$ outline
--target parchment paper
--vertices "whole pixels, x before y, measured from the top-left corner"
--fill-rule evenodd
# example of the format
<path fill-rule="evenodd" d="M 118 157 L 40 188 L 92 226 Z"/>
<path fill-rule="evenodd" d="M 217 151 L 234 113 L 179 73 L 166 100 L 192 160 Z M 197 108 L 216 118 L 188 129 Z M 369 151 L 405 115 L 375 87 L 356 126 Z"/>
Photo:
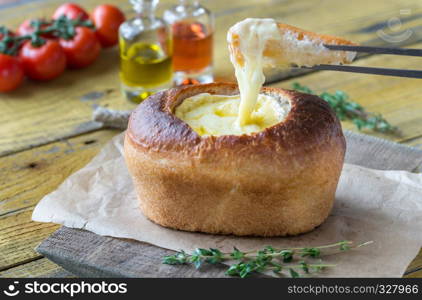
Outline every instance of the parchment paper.
<path fill-rule="evenodd" d="M 422 244 L 422 174 L 416 174 L 403 171 L 380 171 L 345 163 L 337 191 L 335 206 L 330 216 L 325 223 L 312 232 L 295 237 L 283 238 L 242 238 L 238 237 L 185 232 L 165 228 L 151 222 L 144 217 L 139 209 L 133 186 L 122 156 L 123 144 L 123 136 L 119 135 L 112 140 L 87 166 L 72 175 L 55 191 L 43 198 L 36 207 L 32 217 L 34 221 L 59 223 L 69 227 L 85 229 L 101 235 L 134 239 L 177 251 L 183 249 L 189 252 L 198 247 L 206 248 L 213 247 L 229 251 L 235 246 L 244 251 L 257 249 L 270 244 L 275 247 L 314 246 L 345 240 L 359 242 L 374 241 L 374 243 L 354 251 L 326 257 L 324 262 L 337 264 L 335 268 L 327 270 L 316 276 L 337 277 L 401 277 L 409 263 L 417 254 Z"/>

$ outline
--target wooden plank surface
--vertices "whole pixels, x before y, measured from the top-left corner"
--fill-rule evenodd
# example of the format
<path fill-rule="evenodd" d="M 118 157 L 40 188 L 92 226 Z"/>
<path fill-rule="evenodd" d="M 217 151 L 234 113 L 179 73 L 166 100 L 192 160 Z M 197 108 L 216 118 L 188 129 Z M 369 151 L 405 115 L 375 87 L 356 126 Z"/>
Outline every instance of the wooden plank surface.
<path fill-rule="evenodd" d="M 85 165 L 99 150 L 109 139 L 119 132 L 114 130 L 104 130 L 59 141 L 36 148 L 30 151 L 26 151 L 7 156 L 1 158 L 0 171 L 1 201 L 0 199 L 0 217 L 15 212 L 34 206 L 42 197 L 52 191 L 64 180 L 71 174 Z"/>
<path fill-rule="evenodd" d="M 84 70 L 68 71 L 60 78 L 48 83 L 36 83 L 28 81 L 16 92 L 0 96 L 0 156 L 8 155 L 0 158 L 0 271 L 0 276 L 43 276 L 49 274 L 66 274 L 60 268 L 44 259 L 32 250 L 34 246 L 56 229 L 56 225 L 42 225 L 30 221 L 31 210 L 43 195 L 53 190 L 69 175 L 84 165 L 115 132 L 104 130 L 90 133 L 99 129 L 99 125 L 91 121 L 92 107 L 99 104 L 119 109 L 134 107 L 120 96 L 117 74 L 117 49 L 109 49 L 102 52 L 100 59 L 91 67 Z M 348 1 L 326 0 L 305 1 L 287 0 L 260 0 L 228 1 L 217 0 L 204 3 L 217 15 L 215 63 L 217 79 L 232 79 L 232 68 L 228 61 L 225 39 L 225 32 L 231 24 L 246 17 L 274 17 L 288 23 L 323 33 L 337 34 L 361 43 L 381 45 L 386 43 L 376 32 L 382 30 L 394 36 L 411 28 L 411 37 L 395 45 L 410 45 L 421 47 L 416 41 L 422 38 L 420 19 L 422 8 L 417 0 L 407 1 L 403 4 L 399 1 Z M 421 119 L 420 83 L 413 80 L 327 72 L 319 72 L 299 78 L 299 82 L 306 84 L 318 91 L 342 89 L 371 111 L 383 113 L 394 125 L 398 125 L 403 131 L 402 137 L 386 137 L 422 148 Z M 34 0 L 22 5 L 0 4 L 0 23 L 16 28 L 19 23 L 30 16 L 49 16 L 63 0 Z M 420 66 L 417 60 L 386 56 L 377 56 L 360 60 L 356 65 L 369 65 L 411 67 Z M 386 22 L 393 17 L 400 17 L 404 25 L 396 31 L 389 30 Z M 111 0 L 107 3 L 117 4 L 127 13 L 131 12 L 128 1 Z M 89 10 L 102 1 L 96 0 L 77 1 Z M 421 253 L 413 266 L 415 271 L 407 276 L 422 276 L 422 271 L 416 271 L 421 262 Z M 161 11 L 175 1 L 161 0 Z M 284 82 L 280 86 L 289 87 L 291 82 Z M 350 128 L 350 124 L 344 123 L 345 128 Z"/>
<path fill-rule="evenodd" d="M 32 222 L 31 220 L 32 210 L 27 210 L 10 216 L 6 218 L 0 218 L 0 254 L 0 271 L 9 269 L 22 263 L 23 262 L 29 262 L 42 256 L 33 250 L 43 239 L 59 228 L 57 224 Z"/>
<path fill-rule="evenodd" d="M 114 130 L 104 130 L 60 141 L 30 150 L 0 158 L 0 184 L 1 188 L 0 207 L 0 270 L 5 270 L 26 261 L 30 261 L 40 258 L 39 254 L 34 251 L 35 246 L 58 228 L 57 225 L 32 222 L 31 217 L 33 207 L 44 195 L 54 190 L 66 178 L 74 172 L 84 166 L 99 150 L 108 140 L 118 132 Z"/>
<path fill-rule="evenodd" d="M 422 137 L 417 137 L 419 138 L 415 138 L 408 141 L 405 143 L 408 144 L 410 146 L 417 148 L 421 148 L 422 150 Z"/>
<path fill-rule="evenodd" d="M 226 267 L 222 265 L 212 266 L 207 266 L 198 270 L 190 266 L 174 266 L 162 264 L 162 258 L 167 255 L 171 255 L 175 252 L 144 243 L 133 241 L 101 236 L 92 233 L 88 231 L 73 229 L 62 227 L 41 245 L 36 250 L 43 254 L 47 254 L 49 259 L 61 265 L 74 274 L 85 277 L 169 277 L 173 278 L 186 277 L 226 277 L 225 274 Z M 75 251 L 81 254 L 75 257 Z"/>
<path fill-rule="evenodd" d="M 119 91 L 119 83 L 117 75 L 118 63 L 117 48 L 102 51 L 100 59 L 92 66 L 84 70 L 68 71 L 61 77 L 48 83 L 36 83 L 28 81 L 23 87 L 12 93 L 0 96 L 0 121 L 3 125 L 0 129 L 0 153 L 6 154 L 26 149 L 53 141 L 98 129 L 98 125 L 90 121 L 93 105 L 101 104 L 114 108 L 133 108 L 134 106 L 124 100 Z M 377 34 L 377 30 L 382 29 L 389 18 L 400 16 L 400 9 L 410 9 L 410 15 L 403 16 L 403 30 L 412 27 L 412 36 L 402 42 L 406 44 L 422 36 L 418 29 L 418 15 L 422 14 L 422 9 L 417 0 L 409 1 L 405 7 L 396 1 L 344 1 L 329 0 L 319 1 L 317 6 L 314 1 L 274 1 L 266 0 L 230 1 L 217 0 L 207 3 L 216 14 L 216 29 L 215 66 L 217 79 L 233 79 L 233 70 L 229 62 L 225 37 L 227 28 L 237 21 L 247 17 L 274 17 L 289 23 L 320 32 L 340 35 L 358 42 L 374 44 L 387 44 Z M 48 0 L 41 2 L 34 2 L 14 8 L 0 10 L 0 20 L 14 29 L 24 19 L 30 16 L 49 16 L 60 1 Z M 130 11 L 127 1 L 109 1 L 119 4 L 126 12 Z M 82 1 L 85 7 L 90 8 L 100 2 L 97 0 Z M 401 98 L 398 105 L 407 106 L 406 98 Z M 170 1 L 161 1 L 163 8 L 174 2 Z M 400 113 L 392 114 L 391 118 L 400 117 Z M 396 58 L 398 65 L 405 58 Z"/>
<path fill-rule="evenodd" d="M 6 270 L 0 273 L 0 278 L 34 278 L 32 277 L 41 278 L 74 278 L 75 275 L 65 270 L 46 258 L 40 258 L 25 264 L 14 267 Z"/>
<path fill-rule="evenodd" d="M 406 276 L 415 275 L 412 273 L 417 273 L 420 275 L 422 275 L 422 249 L 421 249 L 418 254 L 412 262 L 411 262 L 406 271 Z"/>

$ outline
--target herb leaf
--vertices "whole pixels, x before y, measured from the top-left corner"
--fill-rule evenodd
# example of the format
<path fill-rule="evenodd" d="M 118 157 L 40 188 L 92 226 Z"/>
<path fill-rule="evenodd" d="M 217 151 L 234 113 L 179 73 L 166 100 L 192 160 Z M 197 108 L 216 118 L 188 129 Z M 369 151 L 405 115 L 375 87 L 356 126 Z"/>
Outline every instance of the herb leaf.
<path fill-rule="evenodd" d="M 301 276 L 293 269 L 293 268 L 289 268 L 290 276 L 293 278 L 297 278 Z"/>
<path fill-rule="evenodd" d="M 163 263 L 166 264 L 173 265 L 182 264 L 186 264 L 188 261 L 188 256 L 182 249 L 182 251 L 170 256 L 165 256 L 163 259 Z"/>

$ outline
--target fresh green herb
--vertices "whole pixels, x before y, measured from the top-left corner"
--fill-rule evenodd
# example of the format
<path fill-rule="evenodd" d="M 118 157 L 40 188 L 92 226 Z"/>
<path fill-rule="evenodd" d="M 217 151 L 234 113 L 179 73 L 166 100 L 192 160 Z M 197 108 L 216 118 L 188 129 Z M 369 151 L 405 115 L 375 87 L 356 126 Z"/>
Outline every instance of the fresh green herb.
<path fill-rule="evenodd" d="M 188 263 L 188 259 L 189 257 L 182 249 L 182 251 L 175 254 L 176 255 L 168 256 L 164 257 L 163 263 L 165 264 L 176 265 L 180 264 L 179 265 Z"/>
<path fill-rule="evenodd" d="M 289 269 L 290 275 L 292 278 L 296 278 L 300 277 L 299 273 L 298 273 L 292 268 Z"/>
<path fill-rule="evenodd" d="M 231 262 L 225 274 L 231 276 L 237 276 L 243 278 L 257 272 L 271 271 L 276 274 L 282 275 L 282 270 L 288 272 L 288 275 L 294 278 L 320 271 L 326 268 L 336 266 L 331 264 L 324 264 L 321 259 L 316 262 L 316 258 L 320 258 L 323 254 L 341 252 L 355 249 L 370 244 L 372 241 L 354 246 L 353 242 L 349 241 L 342 241 L 332 244 L 314 247 L 289 248 L 279 249 L 269 246 L 257 251 L 243 252 L 235 247 L 232 252 L 226 253 L 214 248 L 206 249 L 198 248 L 192 254 L 188 254 L 183 250 L 173 255 L 163 257 L 163 263 L 171 265 L 190 264 L 194 265 L 198 270 L 204 263 L 213 264 L 224 262 Z"/>
<path fill-rule="evenodd" d="M 319 248 L 304 248 L 301 254 L 302 257 L 310 256 L 315 258 L 320 256 L 321 252 Z"/>
<path fill-rule="evenodd" d="M 359 104 L 350 100 L 348 95 L 342 91 L 337 91 L 333 93 L 324 92 L 318 96 L 327 102 L 335 112 L 339 119 L 343 121 L 345 120 L 349 120 L 354 123 L 358 130 L 367 129 L 383 133 L 398 134 L 398 128 L 392 125 L 379 114 L 368 112 Z M 295 82 L 293 85 L 293 89 L 302 92 L 310 94 L 315 94 L 310 88 Z"/>

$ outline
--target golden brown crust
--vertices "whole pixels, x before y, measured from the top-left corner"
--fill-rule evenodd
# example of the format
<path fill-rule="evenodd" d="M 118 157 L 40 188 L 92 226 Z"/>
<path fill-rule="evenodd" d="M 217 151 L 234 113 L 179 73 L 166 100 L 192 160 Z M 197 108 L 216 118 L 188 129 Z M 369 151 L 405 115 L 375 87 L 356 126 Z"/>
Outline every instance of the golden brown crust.
<path fill-rule="evenodd" d="M 132 113 L 125 139 L 125 158 L 134 182 L 142 210 L 149 219 L 161 225 L 182 230 L 241 235 L 276 236 L 299 234 L 313 229 L 324 221 L 330 212 L 345 153 L 345 141 L 338 119 L 325 101 L 315 96 L 292 91 L 272 88 L 263 88 L 261 92 L 290 98 L 291 110 L 284 121 L 257 133 L 235 136 L 201 137 L 171 112 L 183 99 L 199 93 L 224 94 L 238 94 L 237 86 L 233 84 L 214 83 L 172 89 L 149 97 Z"/>
<path fill-rule="evenodd" d="M 356 44 L 352 42 L 342 38 L 336 37 L 331 35 L 319 34 L 309 31 L 301 29 L 297 27 L 290 25 L 281 23 L 277 23 L 277 27 L 283 32 L 289 31 L 294 32 L 298 34 L 298 39 L 300 40 L 305 36 L 309 37 L 312 40 L 322 40 L 325 44 L 346 45 L 356 45 Z"/>

